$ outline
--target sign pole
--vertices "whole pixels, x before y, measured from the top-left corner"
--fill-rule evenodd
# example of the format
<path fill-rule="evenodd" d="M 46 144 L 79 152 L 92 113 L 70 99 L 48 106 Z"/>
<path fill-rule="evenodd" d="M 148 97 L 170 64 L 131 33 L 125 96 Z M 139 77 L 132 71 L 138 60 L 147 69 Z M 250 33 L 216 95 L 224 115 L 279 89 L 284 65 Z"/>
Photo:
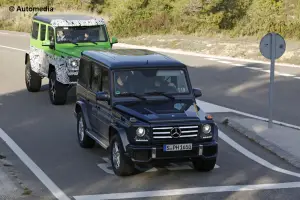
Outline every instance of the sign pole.
<path fill-rule="evenodd" d="M 271 58 L 270 75 L 269 93 L 269 120 L 268 127 L 271 128 L 272 128 L 273 124 L 273 97 L 274 93 L 273 88 L 274 87 L 275 65 L 276 46 L 276 42 L 275 33 L 271 33 Z"/>
<path fill-rule="evenodd" d="M 270 73 L 269 94 L 269 118 L 268 127 L 272 129 L 273 123 L 273 96 L 274 88 L 273 90 L 274 85 L 275 67 L 275 60 L 281 57 L 284 53 L 286 49 L 286 45 L 285 41 L 283 37 L 277 33 L 268 33 L 261 39 L 260 44 L 260 51 L 263 56 L 271 61 L 270 69 Z"/>

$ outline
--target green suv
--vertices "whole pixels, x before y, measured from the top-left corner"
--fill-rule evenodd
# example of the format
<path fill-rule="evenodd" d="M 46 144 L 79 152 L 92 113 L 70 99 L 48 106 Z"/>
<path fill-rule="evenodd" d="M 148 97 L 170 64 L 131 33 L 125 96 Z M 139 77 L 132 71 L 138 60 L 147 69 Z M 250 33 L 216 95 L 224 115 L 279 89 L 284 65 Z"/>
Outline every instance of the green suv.
<path fill-rule="evenodd" d="M 106 25 L 103 19 L 80 15 L 34 15 L 32 23 L 32 31 L 30 41 L 30 50 L 25 56 L 25 79 L 27 90 L 31 92 L 36 92 L 40 91 L 42 80 L 46 76 L 49 80 L 49 95 L 51 103 L 55 105 L 61 105 L 66 103 L 68 90 L 77 84 L 79 65 L 79 61 L 82 51 L 88 50 L 111 49 L 113 44 L 118 42 L 116 38 L 112 37 L 110 40 Z"/>

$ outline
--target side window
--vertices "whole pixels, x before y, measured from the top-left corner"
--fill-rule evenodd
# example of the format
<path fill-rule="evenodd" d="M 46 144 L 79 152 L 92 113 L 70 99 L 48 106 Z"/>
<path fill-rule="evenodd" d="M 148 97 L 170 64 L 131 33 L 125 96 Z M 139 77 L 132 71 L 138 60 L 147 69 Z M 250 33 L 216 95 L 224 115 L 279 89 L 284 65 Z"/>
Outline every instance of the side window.
<path fill-rule="evenodd" d="M 54 42 L 54 29 L 50 26 L 48 26 L 48 40 L 51 40 L 49 41 Z"/>
<path fill-rule="evenodd" d="M 101 74 L 102 76 L 101 70 L 101 66 L 98 65 L 94 63 L 92 63 L 92 71 L 91 76 L 92 74 L 91 81 L 91 89 L 94 93 L 95 92 L 101 91 Z"/>
<path fill-rule="evenodd" d="M 78 79 L 78 83 L 83 86 L 86 87 L 90 87 L 90 77 L 91 71 L 90 62 L 84 59 L 80 59 L 79 75 Z"/>
<path fill-rule="evenodd" d="M 102 91 L 110 93 L 108 92 L 110 91 L 109 88 L 109 75 L 108 70 L 104 69 L 103 68 L 102 75 Z"/>
<path fill-rule="evenodd" d="M 37 39 L 38 38 L 39 24 L 40 23 L 34 22 L 33 21 L 32 30 L 32 38 Z"/>
<path fill-rule="evenodd" d="M 42 24 L 41 23 L 40 34 L 40 40 L 43 41 L 45 40 L 46 36 L 46 25 Z"/>

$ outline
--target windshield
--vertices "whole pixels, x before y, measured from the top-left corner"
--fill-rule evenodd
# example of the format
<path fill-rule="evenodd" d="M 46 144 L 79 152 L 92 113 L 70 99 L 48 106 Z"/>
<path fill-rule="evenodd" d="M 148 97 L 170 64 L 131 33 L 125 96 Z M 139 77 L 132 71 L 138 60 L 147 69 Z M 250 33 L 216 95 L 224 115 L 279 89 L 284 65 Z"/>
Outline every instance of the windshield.
<path fill-rule="evenodd" d="M 95 42 L 104 42 L 108 41 L 108 36 L 107 38 L 106 30 L 104 25 L 100 25 L 102 26 L 90 26 L 70 27 L 60 27 L 56 28 L 56 39 L 57 43 L 68 43 L 72 42 L 75 43 L 92 41 Z"/>
<path fill-rule="evenodd" d="M 130 70 L 132 71 L 124 70 L 116 71 L 114 74 L 114 96 L 123 96 L 127 94 L 133 93 L 138 94 L 147 94 L 147 93 L 155 95 L 160 93 L 169 94 L 186 94 L 190 92 L 187 83 L 186 76 L 186 72 L 183 70 L 171 69 L 173 70 L 163 69 L 141 69 L 137 70 Z"/>

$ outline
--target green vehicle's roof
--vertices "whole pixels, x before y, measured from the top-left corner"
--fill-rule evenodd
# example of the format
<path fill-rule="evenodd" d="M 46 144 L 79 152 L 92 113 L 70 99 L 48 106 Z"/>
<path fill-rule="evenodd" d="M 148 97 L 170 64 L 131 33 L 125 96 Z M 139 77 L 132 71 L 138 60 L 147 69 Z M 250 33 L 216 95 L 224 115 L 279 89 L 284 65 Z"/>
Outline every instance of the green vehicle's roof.
<path fill-rule="evenodd" d="M 46 23 L 50 24 L 53 26 L 91 26 L 105 24 L 104 19 L 102 18 L 96 18 L 91 16 L 83 15 L 72 15 L 70 14 L 68 15 L 64 14 L 66 15 L 60 14 L 62 15 L 37 15 L 33 17 L 33 20 L 35 20 Z"/>

